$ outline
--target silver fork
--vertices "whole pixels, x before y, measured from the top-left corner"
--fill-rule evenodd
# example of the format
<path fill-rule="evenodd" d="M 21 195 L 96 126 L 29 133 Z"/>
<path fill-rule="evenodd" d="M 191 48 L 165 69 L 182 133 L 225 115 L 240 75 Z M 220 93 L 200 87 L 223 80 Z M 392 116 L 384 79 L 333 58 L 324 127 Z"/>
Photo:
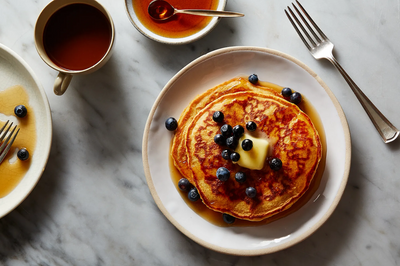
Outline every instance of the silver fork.
<path fill-rule="evenodd" d="M 300 3 L 296 0 L 297 4 L 299 7 L 298 9 L 294 3 L 292 3 L 294 9 L 298 15 L 297 16 L 288 5 L 287 9 L 290 11 L 284 10 L 291 23 L 306 46 L 315 59 L 326 59 L 332 63 L 342 75 L 358 99 L 379 133 L 385 143 L 388 143 L 395 140 L 399 135 L 399 130 L 391 124 L 391 123 L 375 106 L 360 89 L 340 65 L 334 57 L 332 53 L 334 45 L 320 29 L 306 11 Z M 298 17 L 301 19 L 302 23 L 300 21 Z"/>
<path fill-rule="evenodd" d="M 20 129 L 19 129 L 15 132 L 17 125 L 14 126 L 10 133 L 9 132 L 13 124 L 12 121 L 9 125 L 9 119 L 3 126 L 0 130 L 0 145 L 1 143 L 0 150 L 0 165 L 9 151 L 14 141 L 18 134 Z"/>

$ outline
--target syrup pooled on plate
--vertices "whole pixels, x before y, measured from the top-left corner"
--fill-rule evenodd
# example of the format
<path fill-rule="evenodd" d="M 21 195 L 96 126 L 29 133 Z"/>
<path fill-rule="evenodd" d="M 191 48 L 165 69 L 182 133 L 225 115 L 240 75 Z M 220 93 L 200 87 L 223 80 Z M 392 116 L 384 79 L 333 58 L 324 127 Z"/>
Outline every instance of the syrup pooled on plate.
<path fill-rule="evenodd" d="M 10 193 L 20 182 L 30 167 L 32 156 L 33 158 L 36 144 L 36 128 L 35 117 L 33 109 L 29 104 L 29 97 L 25 90 L 22 86 L 14 86 L 0 92 L 0 113 L 8 117 L 16 117 L 18 120 L 18 128 L 20 128 L 19 133 L 12 146 L 12 147 L 0 166 L 0 198 L 4 197 Z M 18 118 L 14 113 L 14 108 L 19 105 L 24 105 L 27 109 L 27 115 L 22 118 Z M 17 150 L 26 148 L 31 156 L 25 161 L 18 159 L 16 154 Z M 0 121 L 0 129 L 5 123 L 5 121 Z"/>
<path fill-rule="evenodd" d="M 208 25 L 212 18 L 193 15 L 181 14 L 177 14 L 166 20 L 155 20 L 151 18 L 148 12 L 148 7 L 152 0 L 132 0 L 134 10 L 140 22 L 148 29 L 158 35 L 171 38 L 180 38 L 189 36 L 201 30 Z M 174 7 L 178 9 L 209 9 L 216 10 L 218 5 L 218 0 L 193 0 L 189 1 L 185 0 L 167 0 Z M 157 13 L 163 13 L 160 8 Z"/>

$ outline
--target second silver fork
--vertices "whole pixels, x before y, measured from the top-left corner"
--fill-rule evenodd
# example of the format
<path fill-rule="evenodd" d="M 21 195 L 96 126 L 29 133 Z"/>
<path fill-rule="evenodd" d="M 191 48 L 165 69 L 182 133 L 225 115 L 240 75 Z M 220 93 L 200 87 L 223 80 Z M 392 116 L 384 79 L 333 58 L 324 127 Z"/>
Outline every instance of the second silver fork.
<path fill-rule="evenodd" d="M 385 143 L 393 142 L 399 135 L 399 130 L 395 127 L 392 124 L 374 105 L 349 76 L 334 57 L 332 53 L 334 45 L 320 29 L 306 11 L 300 3 L 296 0 L 299 9 L 292 3 L 293 7 L 298 15 L 295 14 L 290 7 L 287 7 L 288 11 L 284 10 L 291 23 L 302 40 L 315 59 L 326 59 L 334 65 L 342 75 L 358 99 Z"/>

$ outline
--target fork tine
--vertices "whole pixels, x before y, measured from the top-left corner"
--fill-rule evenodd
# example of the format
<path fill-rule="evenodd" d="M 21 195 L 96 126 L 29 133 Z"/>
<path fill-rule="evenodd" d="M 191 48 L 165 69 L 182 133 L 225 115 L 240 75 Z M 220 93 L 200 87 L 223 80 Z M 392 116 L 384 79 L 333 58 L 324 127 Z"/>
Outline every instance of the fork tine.
<path fill-rule="evenodd" d="M 300 8 L 304 14 L 313 26 L 318 32 L 322 38 L 324 40 L 328 40 L 328 38 L 322 31 L 314 21 L 308 13 L 300 3 L 298 0 L 296 0 L 297 3 Z M 297 12 L 299 12 L 298 10 Z M 310 27 L 309 28 L 310 30 Z"/>
<path fill-rule="evenodd" d="M 303 22 L 303 23 L 307 28 L 309 31 L 314 37 L 318 44 L 319 43 L 321 42 L 321 38 L 319 37 L 311 26 L 309 22 L 305 19 L 303 15 L 296 6 L 295 6 L 293 2 L 292 4 L 297 13 L 300 17 Z M 310 19 L 312 18 L 306 15 L 308 19 Z M 301 9 L 305 12 L 304 8 Z M 298 0 L 297 3 L 299 4 Z"/>
<path fill-rule="evenodd" d="M 4 148 L 7 144 L 12 136 L 14 132 L 17 127 L 17 125 L 15 125 L 11 132 L 6 139 L 5 139 L 0 147 L 0 153 L 2 152 Z M 3 137 L 2 135 L 2 141 L 4 138 L 7 134 L 13 123 L 10 124 L 10 125 L 4 133 Z"/>
<path fill-rule="evenodd" d="M 0 133 L 0 141 L 1 143 L 11 127 L 13 123 L 11 121 L 11 123 L 8 128 L 4 131 L 4 130 L 8 124 L 9 122 L 9 120 L 8 120 L 5 125 L 1 128 Z"/>
<path fill-rule="evenodd" d="M 12 132 L 2 146 L 10 139 L 12 135 L 14 136 L 12 138 L 8 144 L 2 152 L 2 147 L 0 148 L 0 164 L 1 164 L 7 154 L 11 148 L 11 147 L 15 140 L 20 130 L 21 129 L 16 130 L 18 131 L 13 135 L 13 132 L 14 132 L 17 126 L 16 124 Z"/>
<path fill-rule="evenodd" d="M 285 9 L 285 11 L 289 19 L 299 35 L 305 44 L 307 43 L 309 45 L 306 45 L 309 50 L 311 50 L 311 48 L 317 46 L 317 45 L 314 40 L 309 34 L 307 30 L 305 29 L 303 25 L 289 6 L 287 8 L 289 11 L 291 16 L 289 16 Z M 306 36 L 308 40 L 309 41 L 306 40 L 304 36 Z M 293 22 L 295 21 L 296 23 Z M 300 30 L 301 28 L 301 32 Z"/>
<path fill-rule="evenodd" d="M 311 47 L 300 31 L 296 24 L 286 10 L 284 10 L 289 20 L 294 28 L 305 45 L 308 49 L 309 50 L 311 50 Z M 288 6 L 289 11 L 291 11 L 289 7 Z M 292 11 L 291 13 L 293 13 Z"/>
<path fill-rule="evenodd" d="M 6 126 L 8 125 L 9 121 L 8 119 L 5 124 L 4 124 L 0 130 L 0 136 L 2 136 L 2 133 Z M 4 136 L 0 138 L 0 141 L 3 141 L 1 140 L 5 137 Z"/>

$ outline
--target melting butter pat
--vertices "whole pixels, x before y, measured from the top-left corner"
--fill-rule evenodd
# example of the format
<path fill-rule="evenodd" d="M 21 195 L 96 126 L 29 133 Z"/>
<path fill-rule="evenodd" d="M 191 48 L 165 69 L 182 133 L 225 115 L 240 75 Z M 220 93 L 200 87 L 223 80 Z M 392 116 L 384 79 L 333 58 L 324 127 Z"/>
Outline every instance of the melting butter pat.
<path fill-rule="evenodd" d="M 266 159 L 269 147 L 269 143 L 266 139 L 256 138 L 247 134 L 245 134 L 239 139 L 239 143 L 235 151 L 240 154 L 240 159 L 236 163 L 243 167 L 254 170 L 260 170 L 264 167 L 264 163 Z M 249 151 L 244 151 L 241 145 L 243 140 L 250 139 L 253 143 L 253 148 Z"/>

